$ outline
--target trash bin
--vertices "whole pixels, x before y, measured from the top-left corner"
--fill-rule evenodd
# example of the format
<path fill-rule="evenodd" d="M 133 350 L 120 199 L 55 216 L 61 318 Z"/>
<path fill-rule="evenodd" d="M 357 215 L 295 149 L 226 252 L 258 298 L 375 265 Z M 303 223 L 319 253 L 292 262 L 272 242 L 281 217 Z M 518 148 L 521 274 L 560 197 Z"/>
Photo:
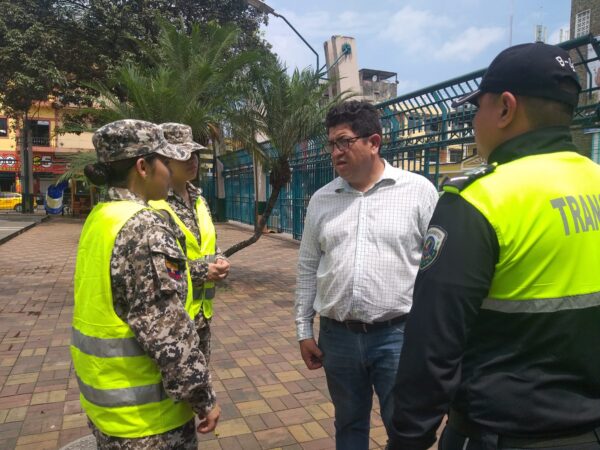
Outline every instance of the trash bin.
<path fill-rule="evenodd" d="M 44 203 L 45 209 L 47 214 L 63 214 L 63 197 L 64 191 L 68 186 L 68 182 L 64 181 L 56 185 L 49 186 L 46 194 Z"/>

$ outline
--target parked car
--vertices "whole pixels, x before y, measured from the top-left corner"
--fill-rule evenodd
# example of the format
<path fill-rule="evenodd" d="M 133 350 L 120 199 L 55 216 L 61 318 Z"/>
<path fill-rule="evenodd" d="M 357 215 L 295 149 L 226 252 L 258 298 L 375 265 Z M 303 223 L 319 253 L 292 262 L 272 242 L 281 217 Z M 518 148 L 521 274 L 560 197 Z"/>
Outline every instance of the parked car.
<path fill-rule="evenodd" d="M 0 192 L 0 210 L 14 210 L 18 212 L 22 212 L 22 196 L 20 193 L 8 192 Z M 35 197 L 34 196 L 33 203 L 34 201 L 33 207 L 36 208 L 37 204 Z"/>

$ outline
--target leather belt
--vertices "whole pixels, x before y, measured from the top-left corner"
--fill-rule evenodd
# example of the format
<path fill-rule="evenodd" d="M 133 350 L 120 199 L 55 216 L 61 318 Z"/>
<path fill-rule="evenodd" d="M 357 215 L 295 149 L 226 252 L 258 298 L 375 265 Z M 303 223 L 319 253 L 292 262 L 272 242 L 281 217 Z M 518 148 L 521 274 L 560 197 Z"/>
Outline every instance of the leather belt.
<path fill-rule="evenodd" d="M 513 437 L 498 435 L 498 448 L 540 448 L 583 445 L 582 444 L 599 442 L 600 432 L 600 426 L 594 430 L 585 432 L 561 436 L 545 437 Z M 466 418 L 463 414 L 451 408 L 448 418 L 448 426 L 462 435 L 474 440 L 481 440 L 482 434 L 490 434 L 490 432 Z"/>
<path fill-rule="evenodd" d="M 355 333 L 366 333 L 385 328 L 404 322 L 407 318 L 409 314 L 403 314 L 405 315 L 398 316 L 389 320 L 369 323 L 353 320 L 339 321 L 322 316 L 321 319 L 326 321 L 333 325 L 345 328 Z"/>

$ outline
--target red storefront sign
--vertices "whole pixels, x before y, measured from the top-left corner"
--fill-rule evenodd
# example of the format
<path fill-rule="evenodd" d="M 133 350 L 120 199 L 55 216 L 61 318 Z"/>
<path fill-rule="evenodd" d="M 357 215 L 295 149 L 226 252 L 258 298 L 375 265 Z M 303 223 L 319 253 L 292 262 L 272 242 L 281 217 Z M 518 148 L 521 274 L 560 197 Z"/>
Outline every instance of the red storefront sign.
<path fill-rule="evenodd" d="M 18 160 L 17 154 L 13 152 L 0 152 L 0 172 L 18 172 L 20 169 L 20 163 Z"/>
<path fill-rule="evenodd" d="M 54 153 L 33 151 L 33 173 L 46 173 L 61 174 L 66 171 L 66 162 L 58 157 Z M 20 172 L 20 155 L 14 152 L 0 151 L 0 172 Z"/>

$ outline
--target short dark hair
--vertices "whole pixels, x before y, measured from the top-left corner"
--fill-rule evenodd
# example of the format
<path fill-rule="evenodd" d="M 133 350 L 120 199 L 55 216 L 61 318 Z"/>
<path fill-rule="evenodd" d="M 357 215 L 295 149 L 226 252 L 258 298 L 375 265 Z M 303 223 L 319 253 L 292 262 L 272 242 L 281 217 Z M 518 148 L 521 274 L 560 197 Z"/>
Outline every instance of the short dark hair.
<path fill-rule="evenodd" d="M 374 134 L 382 135 L 382 128 L 378 111 L 371 103 L 364 101 L 350 100 L 338 104 L 330 108 L 326 116 L 325 123 L 327 130 L 340 125 L 348 125 L 357 136 L 368 136 Z"/>
<path fill-rule="evenodd" d="M 517 96 L 523 103 L 528 120 L 534 129 L 555 126 L 570 126 L 573 119 L 575 107 L 569 104 L 562 102 L 539 97 Z M 578 87 L 570 80 L 566 79 L 560 82 L 560 90 L 577 95 L 579 91 Z"/>
<path fill-rule="evenodd" d="M 525 108 L 525 113 L 530 124 L 535 129 L 553 126 L 570 126 L 573 118 L 574 108 L 568 104 L 536 97 L 521 97 Z"/>

